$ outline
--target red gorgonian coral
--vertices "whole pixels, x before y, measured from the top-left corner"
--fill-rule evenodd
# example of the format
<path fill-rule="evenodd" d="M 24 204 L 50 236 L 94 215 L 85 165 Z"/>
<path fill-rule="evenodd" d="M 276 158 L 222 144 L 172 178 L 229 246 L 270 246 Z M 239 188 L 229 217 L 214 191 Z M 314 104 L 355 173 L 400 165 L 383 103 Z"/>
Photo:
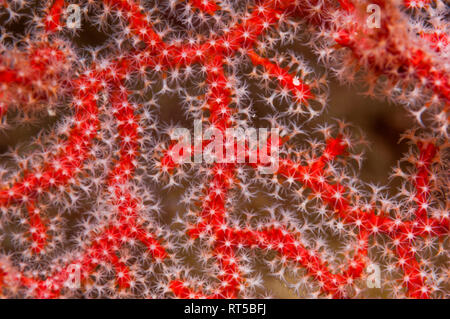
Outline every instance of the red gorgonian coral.
<path fill-rule="evenodd" d="M 0 163 L 0 239 L 3 243 L 0 261 L 0 294 L 7 297 L 49 298 L 66 297 L 237 298 L 267 295 L 261 273 L 274 275 L 302 297 L 368 297 L 368 266 L 381 268 L 381 284 L 386 297 L 448 298 L 448 113 L 450 98 L 447 4 L 440 0 L 413 1 L 361 0 L 208 0 L 196 1 L 160 0 L 47 1 L 5 0 L 0 1 L 0 131 L 6 132 L 27 123 L 38 124 L 45 116 L 58 117 L 53 126 L 22 146 L 3 154 Z M 361 163 L 364 140 L 345 122 L 333 120 L 334 124 L 312 124 L 327 106 L 327 78 L 318 75 L 289 45 L 299 40 L 313 50 L 318 60 L 340 80 L 365 82 L 369 96 L 385 97 L 405 108 L 418 124 L 404 135 L 412 146 L 391 175 L 402 180 L 397 194 L 360 180 L 355 165 Z M 174 155 L 191 156 L 174 149 L 173 126 L 161 127 L 159 117 L 165 96 L 177 96 L 188 120 L 200 120 L 204 130 L 213 128 L 224 136 L 227 129 L 261 126 L 279 129 L 280 137 L 267 139 L 264 150 L 278 147 L 276 171 L 263 175 L 262 148 L 256 149 L 257 161 L 242 163 L 232 156 L 232 160 L 195 163 L 179 163 Z M 159 203 L 157 188 L 185 189 L 170 223 L 163 222 L 164 209 Z M 104 38 L 103 44 L 91 47 L 76 37 L 87 25 Z M 70 5 L 76 5 L 82 24 L 81 29 L 67 26 Z M 368 23 L 368 5 L 375 5 L 379 25 L 374 27 Z M 202 153 L 217 140 L 195 140 Z M 239 148 L 235 142 L 221 140 L 225 152 Z M 268 110 L 265 117 L 257 117 L 256 100 Z M 252 155 L 245 143 L 244 159 Z M 248 208 L 253 202 L 265 203 Z"/>

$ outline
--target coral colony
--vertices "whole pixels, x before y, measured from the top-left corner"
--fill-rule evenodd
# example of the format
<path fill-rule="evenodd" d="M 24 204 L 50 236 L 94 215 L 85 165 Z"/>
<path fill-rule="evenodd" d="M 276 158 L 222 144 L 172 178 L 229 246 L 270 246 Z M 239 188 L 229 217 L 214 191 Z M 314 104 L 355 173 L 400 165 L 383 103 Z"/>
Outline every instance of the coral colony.
<path fill-rule="evenodd" d="M 0 138 L 29 126 L 42 128 L 30 139 L 2 151 L 0 161 L 0 295 L 7 298 L 217 298 L 275 297 L 266 281 L 275 279 L 301 298 L 362 298 L 377 295 L 389 298 L 449 298 L 448 244 L 449 218 L 448 130 L 450 97 L 447 4 L 442 0 L 104 0 L 63 1 L 0 0 Z M 361 179 L 359 168 L 367 142 L 358 130 L 339 119 L 316 122 L 328 109 L 328 80 L 334 77 L 345 83 L 356 81 L 365 85 L 366 93 L 373 98 L 386 98 L 415 122 L 401 137 L 411 145 L 391 174 L 400 186 L 377 186 Z M 161 124 L 160 114 L 167 105 L 167 96 L 175 97 L 176 107 L 190 125 Z M 183 192 L 175 201 L 177 213 L 167 217 L 164 196 L 178 190 Z M 315 61 L 305 61 L 295 42 L 315 53 Z M 99 46 L 88 42 L 91 33 L 104 38 Z M 261 105 L 269 110 L 264 117 L 257 114 Z M 314 62 L 327 70 L 326 74 L 312 67 Z"/>

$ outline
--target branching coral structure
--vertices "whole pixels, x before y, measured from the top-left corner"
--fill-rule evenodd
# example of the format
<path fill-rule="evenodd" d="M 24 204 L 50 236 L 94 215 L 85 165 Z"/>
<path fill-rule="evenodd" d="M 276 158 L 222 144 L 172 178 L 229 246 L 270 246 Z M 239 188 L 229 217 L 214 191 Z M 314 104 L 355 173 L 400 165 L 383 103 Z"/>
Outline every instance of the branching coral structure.
<path fill-rule="evenodd" d="M 265 277 L 273 276 L 301 298 L 369 298 L 374 282 L 382 287 L 384 298 L 449 298 L 448 257 L 449 206 L 448 133 L 450 96 L 447 3 L 442 0 L 187 0 L 102 0 L 64 1 L 2 0 L 0 6 L 0 133 L 6 134 L 25 126 L 39 126 L 50 118 L 52 123 L 26 142 L 0 154 L 0 296 L 11 298 L 246 298 L 272 296 Z M 392 102 L 414 120 L 414 125 L 401 136 L 411 147 L 390 174 L 400 187 L 378 186 L 361 179 L 359 169 L 367 143 L 362 133 L 339 118 L 317 123 L 328 107 L 329 76 L 345 84 L 363 82 L 368 96 Z M 181 146 L 178 125 L 161 123 L 160 113 L 168 96 L 174 97 L 189 126 Z M 160 197 L 172 190 L 182 190 L 175 216 L 167 216 Z M 260 128 L 275 129 L 276 133 L 251 146 L 247 135 Z M 315 54 L 316 61 L 308 62 L 294 44 L 299 41 Z M 103 39 L 101 44 L 86 44 L 87 31 Z M 327 72 L 315 71 L 314 63 L 320 64 Z M 257 104 L 268 111 L 260 117 Z M 240 132 L 231 138 L 226 131 Z"/>

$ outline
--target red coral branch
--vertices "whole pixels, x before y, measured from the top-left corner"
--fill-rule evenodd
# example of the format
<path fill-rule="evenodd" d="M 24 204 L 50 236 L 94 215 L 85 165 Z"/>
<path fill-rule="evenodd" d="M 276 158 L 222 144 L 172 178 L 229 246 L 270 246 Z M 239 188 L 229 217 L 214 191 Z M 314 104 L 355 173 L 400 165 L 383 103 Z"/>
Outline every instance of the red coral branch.
<path fill-rule="evenodd" d="M 69 80 L 73 95 L 73 126 L 65 132 L 67 139 L 60 139 L 58 152 L 39 168 L 24 173 L 21 178 L 0 191 L 0 208 L 23 204 L 27 209 L 32 252 L 36 254 L 45 252 L 48 236 L 44 218 L 39 209 L 38 199 L 44 193 L 62 185 L 73 184 L 83 170 L 100 124 L 98 103 L 103 92 L 110 92 L 119 145 L 119 157 L 108 175 L 106 187 L 115 213 L 93 229 L 81 251 L 43 280 L 18 269 L 0 259 L 0 288 L 11 286 L 11 282 L 28 289 L 31 296 L 48 298 L 59 297 L 76 269 L 80 271 L 81 280 L 84 284 L 100 265 L 109 264 L 114 268 L 116 286 L 121 290 L 131 289 L 134 284 L 134 272 L 120 255 L 122 247 L 135 241 L 141 242 L 159 264 L 170 254 L 141 216 L 142 200 L 134 191 L 131 181 L 136 174 L 141 135 L 139 120 L 124 83 L 136 72 L 143 72 L 150 67 L 159 72 L 200 64 L 206 75 L 207 90 L 204 107 L 208 127 L 217 129 L 224 137 L 226 130 L 236 126 L 234 115 L 237 111 L 231 106 L 237 93 L 226 66 L 230 59 L 240 55 L 248 57 L 253 65 L 262 67 L 267 75 L 292 94 L 293 102 L 307 107 L 318 98 L 312 85 L 303 78 L 299 78 L 290 70 L 255 52 L 258 39 L 266 37 L 286 17 L 303 17 L 322 38 L 333 38 L 333 50 L 345 47 L 350 50 L 353 63 L 370 71 L 375 82 L 384 75 L 391 84 L 405 87 L 421 85 L 433 93 L 426 106 L 437 105 L 446 114 L 450 97 L 450 84 L 437 56 L 447 36 L 421 35 L 434 43 L 435 54 L 424 49 L 416 42 L 401 42 L 387 24 L 397 25 L 395 19 L 400 16 L 400 9 L 385 1 L 376 1 L 387 14 L 382 21 L 383 29 L 369 31 L 359 17 L 363 6 L 360 1 L 310 1 L 306 3 L 278 0 L 257 1 L 240 19 L 232 19 L 233 24 L 222 31 L 190 41 L 164 41 L 164 32 L 157 32 L 143 6 L 132 0 L 104 0 L 104 4 L 119 12 L 128 22 L 127 37 L 137 37 L 146 45 L 112 60 L 94 63 L 80 77 Z M 398 268 L 403 271 L 402 283 L 411 298 L 428 298 L 434 289 L 427 283 L 415 246 L 418 238 L 441 238 L 448 235 L 448 215 L 440 218 L 432 217 L 429 210 L 433 185 L 433 164 L 440 150 L 437 142 L 418 142 L 419 155 L 415 164 L 416 173 L 413 179 L 415 209 L 410 220 L 394 217 L 393 212 L 375 207 L 368 209 L 361 204 L 351 188 L 333 178 L 330 168 L 338 158 L 347 156 L 352 142 L 341 134 L 336 137 L 326 136 L 326 143 L 321 155 L 313 158 L 306 165 L 288 156 L 281 158 L 275 176 L 309 189 L 315 198 L 332 210 L 335 219 L 357 231 L 354 235 L 353 255 L 338 274 L 317 251 L 304 245 L 300 232 L 274 222 L 258 228 L 236 226 L 230 222 L 228 201 L 235 186 L 240 183 L 237 171 L 243 166 L 236 162 L 215 164 L 208 166 L 209 178 L 204 187 L 196 223 L 188 227 L 188 236 L 194 240 L 212 239 L 210 250 L 219 284 L 215 288 L 198 290 L 186 280 L 170 277 L 168 287 L 175 296 L 182 298 L 236 298 L 248 285 L 240 254 L 242 248 L 276 251 L 285 261 L 306 269 L 306 273 L 316 281 L 321 292 L 331 297 L 348 297 L 348 288 L 361 278 L 368 263 L 368 242 L 380 234 L 388 236 L 395 247 Z M 25 76 L 15 67 L 0 68 L 0 80 L 10 91 L 18 85 L 30 88 L 51 72 L 53 61 L 64 65 L 69 55 L 66 51 L 47 45 L 27 52 L 34 74 Z M 43 19 L 46 32 L 53 33 L 63 29 L 62 16 L 66 4 L 64 0 L 57 0 L 52 2 Z M 164 173 L 172 174 L 179 166 L 174 157 L 187 154 L 172 154 L 173 143 L 161 160 L 160 166 Z M 222 9 L 215 1 L 190 1 L 191 5 L 203 13 L 214 16 Z M 11 96 L 0 92 L 0 117 L 5 116 Z M 380 53 L 378 45 L 382 41 L 390 46 L 387 59 Z M 262 167 L 262 150 L 258 148 L 259 161 L 247 166 L 255 170 Z M 445 131 L 449 120 L 445 117 L 440 130 Z M 416 6 L 427 7 L 431 1 L 422 1 Z M 416 7 L 411 2 L 405 1 L 407 8 Z M 308 113 L 314 118 L 317 112 L 310 109 Z M 268 140 L 267 149 L 276 141 Z M 210 146 L 204 141 L 202 151 Z"/>

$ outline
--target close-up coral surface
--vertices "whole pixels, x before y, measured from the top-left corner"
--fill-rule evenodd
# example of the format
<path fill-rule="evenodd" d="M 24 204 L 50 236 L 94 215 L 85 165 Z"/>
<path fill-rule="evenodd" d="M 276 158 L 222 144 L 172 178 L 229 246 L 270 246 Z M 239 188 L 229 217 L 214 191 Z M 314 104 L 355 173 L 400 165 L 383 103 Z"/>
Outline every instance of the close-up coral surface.
<path fill-rule="evenodd" d="M 449 170 L 448 131 L 450 98 L 449 63 L 449 4 L 444 0 L 97 0 L 66 1 L 0 0 L 0 297 L 9 298 L 448 298 L 450 293 L 449 271 Z"/>

